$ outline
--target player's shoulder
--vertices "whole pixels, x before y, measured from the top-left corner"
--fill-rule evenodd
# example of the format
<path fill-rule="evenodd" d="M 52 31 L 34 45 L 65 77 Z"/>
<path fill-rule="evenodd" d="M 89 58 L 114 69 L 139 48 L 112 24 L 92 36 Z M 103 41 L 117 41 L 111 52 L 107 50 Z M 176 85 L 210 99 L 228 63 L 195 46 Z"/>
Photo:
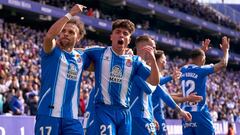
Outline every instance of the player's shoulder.
<path fill-rule="evenodd" d="M 207 64 L 209 65 L 204 65 L 199 68 L 203 68 L 201 69 L 205 68 L 213 68 L 214 66 L 214 64 Z"/>
<path fill-rule="evenodd" d="M 73 52 L 81 55 L 85 52 L 82 51 L 85 49 L 81 48 L 74 48 Z"/>
<path fill-rule="evenodd" d="M 190 69 L 188 70 L 200 69 L 202 67 L 194 64 L 188 64 L 186 65 L 185 65 L 181 68 L 184 69 Z"/>
<path fill-rule="evenodd" d="M 134 62 L 139 62 L 146 63 L 144 61 L 140 56 L 136 55 L 129 55 L 132 59 Z"/>
<path fill-rule="evenodd" d="M 97 45 L 92 45 L 94 46 L 88 46 L 84 48 L 86 52 L 87 51 L 99 51 L 107 49 L 107 47 L 105 47 Z"/>

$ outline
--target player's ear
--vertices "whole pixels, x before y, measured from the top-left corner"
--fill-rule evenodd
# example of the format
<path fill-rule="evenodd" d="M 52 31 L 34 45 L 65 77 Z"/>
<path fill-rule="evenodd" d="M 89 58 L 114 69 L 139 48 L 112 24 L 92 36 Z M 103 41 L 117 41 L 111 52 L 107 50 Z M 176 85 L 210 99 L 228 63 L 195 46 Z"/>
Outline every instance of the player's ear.
<path fill-rule="evenodd" d="M 83 37 L 79 34 L 77 36 L 77 42 L 81 42 L 80 41 Z"/>
<path fill-rule="evenodd" d="M 131 37 L 130 37 L 128 42 L 128 46 L 129 45 L 131 41 Z"/>
<path fill-rule="evenodd" d="M 112 37 L 113 39 L 112 34 L 111 32 L 110 39 L 112 42 Z"/>

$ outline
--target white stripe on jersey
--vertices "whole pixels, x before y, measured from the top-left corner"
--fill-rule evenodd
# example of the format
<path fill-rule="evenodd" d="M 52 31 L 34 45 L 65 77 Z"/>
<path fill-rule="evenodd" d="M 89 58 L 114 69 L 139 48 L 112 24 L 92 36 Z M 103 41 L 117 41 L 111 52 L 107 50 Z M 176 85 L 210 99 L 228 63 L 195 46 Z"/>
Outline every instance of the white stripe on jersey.
<path fill-rule="evenodd" d="M 121 86 L 120 97 L 121 97 L 121 101 L 120 101 L 122 105 L 127 106 L 126 99 L 128 90 L 130 77 L 133 69 L 133 68 L 132 64 L 131 66 L 127 66 L 126 62 L 127 59 L 126 59 L 124 64 L 125 64 L 123 76 L 122 78 L 123 78 Z M 129 57 L 129 61 L 130 60 L 132 61 L 130 57 Z"/>
<path fill-rule="evenodd" d="M 149 107 L 148 100 L 148 96 L 144 91 L 143 93 L 143 107 L 144 109 L 143 118 L 147 118 L 150 119 Z"/>
<path fill-rule="evenodd" d="M 53 108 L 51 116 L 56 117 L 61 117 L 61 113 L 64 95 L 66 80 L 65 78 L 67 78 L 67 74 L 68 68 L 67 62 L 65 57 L 62 52 L 61 54 L 61 58 L 66 60 L 61 60 L 60 62 L 59 69 L 58 74 L 57 78 L 56 82 L 57 80 L 55 91 L 54 102 L 53 107 L 54 105 L 54 110 Z M 63 71 L 61 72 L 59 72 L 59 71 Z"/>
<path fill-rule="evenodd" d="M 111 65 L 112 53 L 110 49 L 110 47 L 108 47 L 105 51 L 103 55 L 101 69 L 101 88 L 102 88 L 101 92 L 103 96 L 104 105 L 105 104 L 110 105 L 111 103 L 111 101 L 110 96 L 108 90 L 109 86 L 109 82 L 108 78 L 110 78 Z"/>
<path fill-rule="evenodd" d="M 80 88 L 78 88 L 79 82 L 79 80 L 77 80 L 77 82 L 75 86 L 74 94 L 71 103 L 72 101 L 72 105 L 73 117 L 74 119 L 78 119 L 78 104 L 77 104 L 79 99 L 78 98 L 78 93 L 80 93 Z M 77 63 L 78 65 L 79 70 L 78 73 L 77 78 L 80 79 L 80 76 L 82 72 L 83 66 L 83 62 L 79 63 Z M 78 54 L 78 52 L 77 54 L 75 50 L 74 56 L 75 55 Z"/>

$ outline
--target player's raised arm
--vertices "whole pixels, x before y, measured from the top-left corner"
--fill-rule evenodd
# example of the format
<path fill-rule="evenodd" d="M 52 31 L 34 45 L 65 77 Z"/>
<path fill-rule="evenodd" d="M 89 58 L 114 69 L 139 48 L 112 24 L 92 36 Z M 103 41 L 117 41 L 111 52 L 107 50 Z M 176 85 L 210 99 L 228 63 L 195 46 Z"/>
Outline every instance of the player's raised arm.
<path fill-rule="evenodd" d="M 202 41 L 201 45 L 202 44 L 201 48 L 204 52 L 208 51 L 210 47 L 209 47 L 211 40 L 210 39 L 206 39 L 203 41 Z"/>
<path fill-rule="evenodd" d="M 222 38 L 222 43 L 220 44 L 220 48 L 221 48 L 223 52 L 223 56 L 220 62 L 216 63 L 214 66 L 214 71 L 216 72 L 222 69 L 227 67 L 229 55 L 230 40 L 231 39 L 225 36 L 223 37 Z"/>
<path fill-rule="evenodd" d="M 158 84 L 160 81 L 160 74 L 157 64 L 154 53 L 154 51 L 153 47 L 151 47 L 147 46 L 146 48 L 145 46 L 143 50 L 146 52 L 146 57 L 148 57 L 148 61 L 150 66 L 151 66 L 151 72 L 148 78 L 147 77 L 147 82 L 151 84 L 152 85 L 156 85 L 154 86 L 158 85 Z"/>
<path fill-rule="evenodd" d="M 83 8 L 87 8 L 86 7 L 82 5 L 77 4 L 75 5 L 74 5 L 70 11 L 65 16 L 61 18 L 52 25 L 48 31 L 45 37 L 44 38 L 43 49 L 45 53 L 49 53 L 53 50 L 56 45 L 56 40 L 54 39 L 63 29 L 66 23 L 70 20 L 71 20 L 72 17 L 83 11 Z"/>

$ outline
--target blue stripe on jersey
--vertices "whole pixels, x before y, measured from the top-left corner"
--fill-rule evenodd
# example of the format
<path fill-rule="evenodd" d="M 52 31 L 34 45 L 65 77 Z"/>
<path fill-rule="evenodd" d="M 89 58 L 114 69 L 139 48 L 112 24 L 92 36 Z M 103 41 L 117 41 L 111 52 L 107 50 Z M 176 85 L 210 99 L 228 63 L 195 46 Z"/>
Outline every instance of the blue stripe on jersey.
<path fill-rule="evenodd" d="M 63 101 L 61 102 L 65 103 L 66 102 L 65 99 L 66 101 L 66 96 L 68 85 L 68 81 L 66 81 L 66 82 L 63 95 Z M 61 110 L 61 116 L 64 116 L 65 114 L 65 107 L 62 107 Z M 66 110 L 70 110 L 69 106 L 67 109 L 66 107 Z M 68 65 L 68 69 L 69 71 L 69 67 Z M 72 113 L 71 110 L 70 113 Z"/>

